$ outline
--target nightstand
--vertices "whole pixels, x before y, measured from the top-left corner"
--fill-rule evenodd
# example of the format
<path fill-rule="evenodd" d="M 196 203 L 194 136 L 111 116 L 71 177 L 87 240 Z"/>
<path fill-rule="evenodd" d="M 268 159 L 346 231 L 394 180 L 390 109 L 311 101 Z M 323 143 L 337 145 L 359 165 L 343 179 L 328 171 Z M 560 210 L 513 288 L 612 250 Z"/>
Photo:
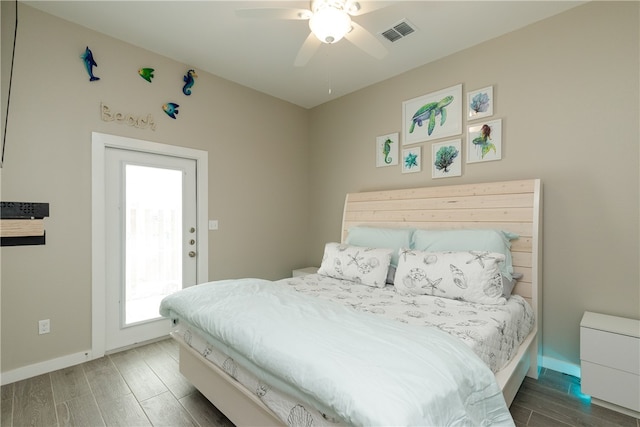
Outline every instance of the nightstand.
<path fill-rule="evenodd" d="M 309 267 L 305 268 L 292 270 L 292 277 L 297 277 L 306 275 L 310 274 L 314 274 L 318 272 L 318 267 Z"/>
<path fill-rule="evenodd" d="M 581 388 L 583 393 L 592 396 L 592 402 L 637 417 L 640 412 L 640 320 L 624 318 L 589 312 L 585 311 L 580 326 Z"/>

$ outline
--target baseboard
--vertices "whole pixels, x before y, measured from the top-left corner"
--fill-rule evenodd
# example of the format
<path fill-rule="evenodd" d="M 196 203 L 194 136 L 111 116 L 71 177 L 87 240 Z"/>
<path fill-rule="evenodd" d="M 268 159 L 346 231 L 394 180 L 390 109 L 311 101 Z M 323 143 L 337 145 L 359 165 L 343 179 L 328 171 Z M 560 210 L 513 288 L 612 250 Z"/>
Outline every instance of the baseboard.
<path fill-rule="evenodd" d="M 592 403 L 630 416 L 635 418 L 640 419 L 640 412 L 635 411 L 631 409 L 627 408 L 595 398 L 592 397 L 591 400 Z"/>
<path fill-rule="evenodd" d="M 68 355 L 12 370 L 0 373 L 0 384 L 4 385 L 58 370 L 86 362 L 92 359 L 92 352 L 89 350 L 86 351 Z"/>
<path fill-rule="evenodd" d="M 575 364 L 553 358 L 546 356 L 542 356 L 542 367 L 555 371 L 574 376 L 580 379 L 581 373 L 580 366 Z"/>

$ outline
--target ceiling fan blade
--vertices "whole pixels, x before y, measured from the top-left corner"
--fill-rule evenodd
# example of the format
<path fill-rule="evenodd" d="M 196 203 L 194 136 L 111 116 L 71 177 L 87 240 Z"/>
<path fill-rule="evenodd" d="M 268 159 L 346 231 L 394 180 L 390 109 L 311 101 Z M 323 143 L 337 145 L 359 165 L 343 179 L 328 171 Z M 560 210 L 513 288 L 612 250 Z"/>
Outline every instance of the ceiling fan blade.
<path fill-rule="evenodd" d="M 305 66 L 318 49 L 322 42 L 311 32 L 300 49 L 294 62 L 294 66 L 299 67 Z"/>
<path fill-rule="evenodd" d="M 346 34 L 344 37 L 356 46 L 375 58 L 380 59 L 384 58 L 387 54 L 387 50 L 383 44 L 372 34 L 354 21 L 352 21 L 352 31 Z"/>
<path fill-rule="evenodd" d="M 308 20 L 312 14 L 311 10 L 292 8 L 253 8 L 251 9 L 240 9 L 236 10 L 236 16 L 243 18 L 272 19 L 293 20 Z"/>

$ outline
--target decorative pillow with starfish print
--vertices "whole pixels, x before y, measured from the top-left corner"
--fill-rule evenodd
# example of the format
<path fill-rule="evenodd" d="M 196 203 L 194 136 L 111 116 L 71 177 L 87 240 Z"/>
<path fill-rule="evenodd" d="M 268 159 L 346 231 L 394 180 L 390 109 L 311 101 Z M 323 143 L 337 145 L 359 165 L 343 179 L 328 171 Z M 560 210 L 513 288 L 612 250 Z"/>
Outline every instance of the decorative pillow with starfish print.
<path fill-rule="evenodd" d="M 384 287 L 386 282 L 387 273 L 390 264 L 392 249 L 372 248 L 362 247 L 336 243 L 326 243 L 325 250 L 321 265 L 318 271 L 318 274 L 351 281 L 369 286 L 378 287 Z"/>
<path fill-rule="evenodd" d="M 505 304 L 506 300 L 503 296 L 503 287 L 500 266 L 505 260 L 505 256 L 499 253 L 480 251 L 448 252 L 427 252 L 409 249 L 400 249 L 399 263 L 396 272 L 394 283 L 397 292 L 404 295 L 429 295 L 481 304 Z"/>

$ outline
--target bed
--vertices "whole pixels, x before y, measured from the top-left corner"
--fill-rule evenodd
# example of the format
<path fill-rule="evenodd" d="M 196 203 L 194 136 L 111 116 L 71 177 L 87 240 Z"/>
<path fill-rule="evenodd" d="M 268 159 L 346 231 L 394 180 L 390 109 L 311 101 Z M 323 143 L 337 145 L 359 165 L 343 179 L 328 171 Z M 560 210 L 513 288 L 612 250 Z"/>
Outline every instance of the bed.
<path fill-rule="evenodd" d="M 541 181 L 533 179 L 516 181 L 353 193 L 347 194 L 343 214 L 341 242 L 327 243 L 319 273 L 275 282 L 252 279 L 214 282 L 196 287 L 219 293 L 209 299 L 196 294 L 182 306 L 161 306 L 162 314 L 175 320 L 172 335 L 180 345 L 180 371 L 236 425 L 323 425 L 405 423 L 404 419 L 383 420 L 381 413 L 366 414 L 372 418 L 345 418 L 344 412 L 358 405 L 350 399 L 355 394 L 364 401 L 370 397 L 367 389 L 351 388 L 356 382 L 366 388 L 376 388 L 380 379 L 416 354 L 434 347 L 452 348 L 445 356 L 435 355 L 429 371 L 440 371 L 438 357 L 451 359 L 460 354 L 461 362 L 481 374 L 489 373 L 498 390 L 500 403 L 510 405 L 525 376 L 538 377 L 541 333 Z M 346 380 L 339 401 L 348 401 L 347 408 L 330 404 L 340 382 L 317 375 L 306 366 L 296 375 L 310 378 L 326 387 L 318 392 L 307 390 L 306 384 L 284 376 L 296 371 L 298 365 L 278 360 L 262 362 L 272 374 L 279 364 L 289 363 L 280 375 L 263 374 L 249 355 L 265 353 L 262 345 L 277 353 L 278 347 L 267 347 L 284 335 L 298 337 L 300 327 L 315 332 L 310 342 L 300 333 L 300 353 L 291 350 L 283 351 L 286 356 L 296 355 L 303 361 L 314 356 L 303 352 L 316 341 L 328 342 L 332 348 L 350 348 L 354 352 L 367 345 L 378 356 L 357 365 L 375 366 L 374 382 Z M 457 251 L 437 246 L 440 237 L 462 237 L 497 230 L 507 236 L 512 268 L 507 274 L 519 277 L 508 299 L 487 279 L 480 294 L 469 293 L 474 286 L 462 287 L 456 278 L 448 289 L 445 282 L 435 282 L 415 273 L 436 253 L 440 259 L 432 267 L 459 265 L 467 276 L 474 273 L 466 268 L 477 263 L 480 274 L 495 274 L 497 266 L 505 266 L 504 257 L 488 251 Z M 341 270 L 361 259 L 365 246 L 376 260 L 365 266 L 368 274 L 387 267 L 379 260 L 388 255 L 396 271 L 382 280 L 397 279 L 394 284 L 380 283 L 380 273 L 372 283 L 362 285 L 360 276 L 353 278 Z M 258 321 L 251 326 L 260 339 L 243 350 L 243 344 L 233 340 L 242 321 L 242 307 L 248 308 Z M 408 230 L 412 247 L 397 243 L 391 252 L 361 243 Z M 220 318 L 206 322 L 226 322 L 232 326 L 212 334 L 197 319 L 203 309 L 194 308 L 200 303 L 204 307 L 214 307 Z M 493 340 L 480 335 L 480 324 L 489 324 L 491 330 L 499 332 L 496 346 L 505 348 L 504 355 L 473 345 Z M 403 395 L 407 387 L 403 382 L 402 390 L 393 392 L 380 405 L 369 402 L 368 408 L 380 406 L 380 411 L 394 412 L 393 397 L 402 395 L 404 401 L 411 401 L 412 395 Z M 326 336 L 315 330 L 314 318 L 350 326 Z M 298 320 L 277 320 L 277 316 L 291 307 L 305 307 L 301 315 L 308 324 Z M 368 377 L 358 366 L 346 366 L 345 370 L 331 375 L 348 378 L 350 374 Z M 284 294 L 287 302 L 272 307 L 266 303 L 274 289 Z M 389 347 L 403 355 L 403 363 L 383 364 L 397 356 L 381 357 Z M 351 348 L 349 331 L 374 331 L 360 334 L 365 340 Z M 512 313 L 519 317 L 517 329 L 500 316 Z M 406 377 L 411 382 L 424 360 L 417 360 Z M 496 393 L 487 391 L 487 400 L 479 406 L 492 408 Z M 482 390 L 470 390 L 467 400 L 490 389 L 489 385 Z M 433 334 L 421 344 L 425 324 Z M 223 299 L 240 295 L 237 307 Z M 305 310 L 309 299 L 316 299 L 319 305 Z M 460 261 L 462 254 L 474 259 L 472 264 Z M 410 337 L 401 344 L 394 341 L 405 333 Z M 398 350 L 408 342 L 419 347 Z M 402 379 L 402 371 L 391 375 Z M 366 360 L 368 354 L 362 353 L 359 360 Z M 482 300 L 490 293 L 492 300 Z M 471 375 L 462 371 L 461 378 Z M 313 353 L 323 354 L 315 347 Z M 282 327 L 285 333 L 275 332 Z"/>

